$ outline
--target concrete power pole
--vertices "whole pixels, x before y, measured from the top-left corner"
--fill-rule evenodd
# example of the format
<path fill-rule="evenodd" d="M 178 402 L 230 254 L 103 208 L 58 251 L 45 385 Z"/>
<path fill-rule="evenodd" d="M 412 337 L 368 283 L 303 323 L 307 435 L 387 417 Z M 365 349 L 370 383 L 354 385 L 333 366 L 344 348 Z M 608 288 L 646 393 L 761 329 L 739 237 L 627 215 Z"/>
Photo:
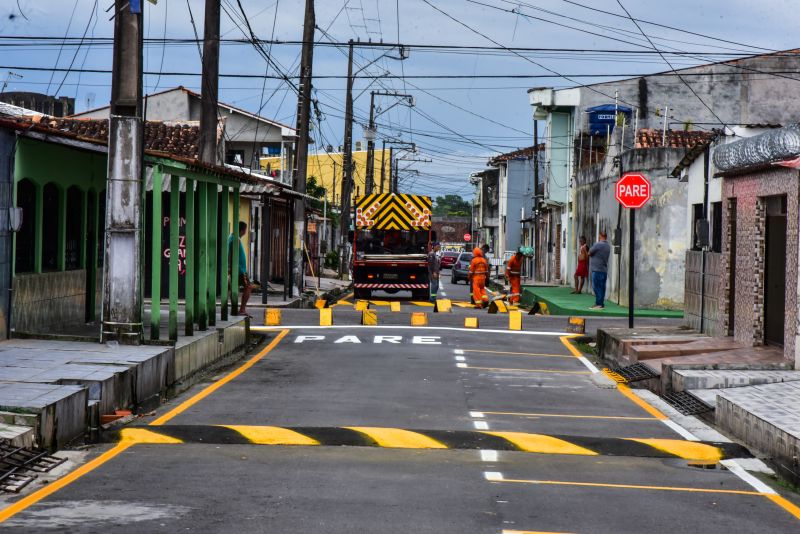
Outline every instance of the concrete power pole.
<path fill-rule="evenodd" d="M 533 280 L 536 281 L 540 275 L 540 257 L 540 247 L 539 202 L 539 151 L 538 128 L 538 122 L 534 117 L 534 150 L 533 154 L 534 168 L 534 199 L 533 203 L 534 215 L 534 245 Z"/>
<path fill-rule="evenodd" d="M 365 184 L 365 194 L 372 194 L 374 185 L 374 154 L 375 144 L 374 140 L 375 124 L 375 107 L 374 103 L 376 92 L 372 91 L 370 95 L 370 112 L 368 128 L 371 134 L 367 142 L 367 158 Z"/>
<path fill-rule="evenodd" d="M 341 247 L 339 273 L 341 277 L 348 270 L 344 264 L 345 257 L 344 253 L 350 226 L 350 201 L 352 186 L 352 149 L 353 103 L 352 91 L 353 85 L 353 41 L 349 40 L 348 71 L 346 87 L 346 103 L 344 125 L 342 176 L 340 206 L 341 206 L 340 219 Z"/>
<path fill-rule="evenodd" d="M 202 61 L 201 108 L 199 150 L 200 160 L 206 163 L 217 164 L 218 95 L 219 55 L 220 25 L 220 0 L 206 0 L 205 9 L 203 54 Z M 235 234 L 237 229 L 233 229 Z"/>
<path fill-rule="evenodd" d="M 309 141 L 309 128 L 311 101 L 313 50 L 315 23 L 314 0 L 306 0 L 301 62 L 300 89 L 297 117 L 298 141 L 295 160 L 296 164 L 294 175 L 294 190 L 299 193 L 306 193 L 308 143 Z M 304 287 L 304 262 L 305 230 L 305 198 L 297 198 L 294 202 L 293 280 L 293 292 L 298 296 L 302 295 Z"/>
<path fill-rule="evenodd" d="M 142 93 L 142 15 L 141 4 L 120 0 L 115 0 L 113 63 L 108 152 L 108 177 L 106 193 L 106 211 L 103 280 L 103 299 L 101 337 L 102 341 L 116 341 L 126 344 L 139 344 L 142 340 L 142 269 L 144 258 L 142 252 L 142 170 L 143 148 Z"/>

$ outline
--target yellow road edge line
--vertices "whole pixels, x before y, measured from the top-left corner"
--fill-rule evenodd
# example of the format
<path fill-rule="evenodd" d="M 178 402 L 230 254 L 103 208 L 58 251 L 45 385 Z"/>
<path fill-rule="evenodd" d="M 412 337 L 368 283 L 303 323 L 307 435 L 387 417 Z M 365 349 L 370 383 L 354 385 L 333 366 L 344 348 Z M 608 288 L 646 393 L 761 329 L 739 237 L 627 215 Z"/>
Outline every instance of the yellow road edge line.
<path fill-rule="evenodd" d="M 506 415 L 528 417 L 542 417 L 565 418 L 587 419 L 620 420 L 649 421 L 660 421 L 656 418 L 652 417 L 615 416 L 578 415 L 574 414 L 555 414 L 533 413 L 503 412 L 498 412 L 479 410 L 473 410 L 484 414 L 497 415 Z"/>
<path fill-rule="evenodd" d="M 492 480 L 493 483 L 518 483 L 536 485 L 557 485 L 587 487 L 616 488 L 623 489 L 636 489 L 660 491 L 692 492 L 701 493 L 713 493 L 758 496 L 770 496 L 761 492 L 745 490 L 732 490 L 709 488 L 698 488 L 642 485 L 622 484 L 579 482 L 563 481 L 541 480 L 509 479 L 504 478 L 497 480 Z"/>
<path fill-rule="evenodd" d="M 551 436 L 538 434 L 533 434 L 518 432 L 510 432 L 482 431 L 481 433 L 502 438 L 512 443 L 521 450 L 527 452 L 546 454 L 559 454 L 576 455 L 599 456 L 597 452 Z"/>
<path fill-rule="evenodd" d="M 578 336 L 576 335 L 568 335 L 566 336 L 562 336 L 559 338 L 562 343 L 576 359 L 584 356 L 569 340 Z"/>
<path fill-rule="evenodd" d="M 634 394 L 628 386 L 624 384 L 617 384 L 617 390 L 635 404 L 657 419 L 662 420 L 668 420 L 668 417 L 659 410 L 645 401 L 645 400 Z"/>
<path fill-rule="evenodd" d="M 696 442 L 683 440 L 661 439 L 624 438 L 628 441 L 638 442 L 679 457 L 683 459 L 716 462 L 724 458 L 722 450 L 714 446 Z"/>
<path fill-rule="evenodd" d="M 551 354 L 547 353 L 535 353 L 513 352 L 482 350 L 464 349 L 463 352 L 468 353 L 480 353 L 493 354 L 515 356 L 547 357 L 566 358 L 572 359 L 574 357 L 571 355 Z"/>
<path fill-rule="evenodd" d="M 0 524 L 6 520 L 84 476 L 112 459 L 136 443 L 133 440 L 119 443 L 107 451 L 71 472 L 23 498 L 0 511 Z M 159 426 L 155 423 L 162 424 L 184 411 L 238 376 L 251 367 L 271 351 L 290 330 L 284 328 L 275 339 L 266 347 L 242 365 L 218 381 L 210 385 L 172 410 L 151 423 L 150 426 Z"/>
<path fill-rule="evenodd" d="M 407 430 L 395 428 L 365 427 L 344 427 L 358 432 L 365 435 L 375 441 L 380 447 L 393 448 L 428 449 L 447 449 L 448 447 L 442 443 L 425 435 L 415 432 Z"/>
<path fill-rule="evenodd" d="M 217 425 L 235 431 L 254 444 L 263 445 L 304 445 L 313 446 L 320 445 L 320 442 L 314 439 L 293 430 L 281 427 L 269 426 L 229 425 Z"/>
<path fill-rule="evenodd" d="M 133 441 L 123 443 L 119 443 L 99 456 L 90 461 L 71 472 L 23 498 L 0 511 L 0 523 L 1 523 L 63 488 L 107 462 L 134 445 Z"/>
<path fill-rule="evenodd" d="M 158 426 L 162 425 L 188 409 L 226 384 L 238 377 L 263 358 L 267 354 L 289 333 L 289 329 L 282 329 L 276 338 L 271 341 L 267 346 L 236 369 L 235 369 L 219 380 L 211 384 L 196 394 L 161 416 L 149 424 L 149 426 Z"/>
<path fill-rule="evenodd" d="M 420 301 L 410 301 L 410 304 L 421 307 L 432 307 L 436 306 L 434 304 L 430 302 Z"/>
<path fill-rule="evenodd" d="M 785 510 L 799 520 L 800 520 L 800 508 L 796 505 L 780 495 L 776 494 L 764 494 L 764 496 Z"/>
<path fill-rule="evenodd" d="M 462 368 L 479 370 L 500 371 L 526 372 L 539 373 L 545 373 L 568 374 L 586 375 L 593 374 L 589 371 L 569 371 L 559 370 L 537 369 L 502 368 L 470 366 L 467 366 Z"/>

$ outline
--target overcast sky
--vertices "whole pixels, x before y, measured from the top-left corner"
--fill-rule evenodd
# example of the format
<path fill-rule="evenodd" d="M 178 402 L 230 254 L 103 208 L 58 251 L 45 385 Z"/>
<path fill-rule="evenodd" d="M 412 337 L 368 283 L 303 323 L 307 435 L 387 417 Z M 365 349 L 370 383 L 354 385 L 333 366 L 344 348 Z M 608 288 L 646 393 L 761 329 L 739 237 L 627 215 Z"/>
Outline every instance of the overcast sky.
<path fill-rule="evenodd" d="M 316 0 L 317 25 L 328 33 L 317 31 L 316 41 L 373 40 L 411 45 L 410 58 L 399 62 L 396 49 L 363 70 L 362 75 L 392 74 L 398 78 L 358 79 L 355 86 L 357 122 L 367 123 L 370 90 L 395 90 L 415 96 L 415 107 L 397 106 L 379 116 L 379 135 L 416 142 L 421 151 L 413 157 L 434 162 L 401 163 L 419 170 L 421 174 L 405 176 L 403 189 L 424 194 L 458 193 L 470 198 L 469 172 L 481 169 L 490 155 L 532 145 L 532 124 L 526 89 L 536 86 L 568 87 L 575 84 L 562 78 L 414 78 L 410 76 L 536 75 L 637 74 L 669 70 L 658 55 L 561 52 L 525 52 L 526 59 L 504 51 L 438 51 L 415 49 L 413 45 L 454 45 L 507 47 L 642 51 L 649 46 L 615 0 L 472 0 L 427 0 L 442 12 L 421 0 Z M 700 35 L 642 23 L 642 28 L 661 49 L 701 52 L 702 58 L 670 58 L 676 67 L 753 53 L 797 47 L 798 10 L 796 1 L 784 0 L 670 0 L 622 0 L 633 16 Z M 0 81 L 9 80 L 8 90 L 47 92 L 75 97 L 77 110 L 108 104 L 110 92 L 110 74 L 66 73 L 24 70 L 20 67 L 111 69 L 111 46 L 59 47 L 58 43 L 32 45 L 0 39 Z M 109 0 L 0 0 L 0 36 L 113 37 Z M 314 132 L 319 148 L 342 143 L 346 48 L 316 47 L 313 74 L 323 77 L 314 82 L 323 127 Z M 273 79 L 221 78 L 220 100 L 254 112 L 293 125 L 297 98 L 284 81 Z M 276 40 L 296 41 L 302 38 L 304 0 L 240 0 L 257 37 Z M 145 37 L 194 38 L 188 6 L 192 9 L 199 36 L 203 37 L 203 0 L 159 0 L 156 6 L 145 2 Z M 200 73 L 200 57 L 195 43 L 168 44 L 154 43 L 145 48 L 145 71 Z M 223 44 L 220 67 L 221 74 L 278 75 L 248 43 Z M 148 75 L 145 79 L 146 92 L 182 85 L 199 91 L 199 76 Z M 225 13 L 241 18 L 237 0 L 223 0 L 222 36 L 226 38 L 245 38 L 248 29 Z M 270 52 L 284 73 L 297 74 L 300 46 L 275 44 Z M 360 47 L 356 55 L 356 71 L 387 51 Z M 379 97 L 378 104 L 384 110 L 396 100 Z M 361 139 L 362 126 L 356 124 L 353 139 Z M 574 78 L 583 83 L 597 82 L 599 78 Z M 24 77 L 20 79 L 6 74 L 10 70 Z M 605 14 L 577 4 L 610 12 Z"/>

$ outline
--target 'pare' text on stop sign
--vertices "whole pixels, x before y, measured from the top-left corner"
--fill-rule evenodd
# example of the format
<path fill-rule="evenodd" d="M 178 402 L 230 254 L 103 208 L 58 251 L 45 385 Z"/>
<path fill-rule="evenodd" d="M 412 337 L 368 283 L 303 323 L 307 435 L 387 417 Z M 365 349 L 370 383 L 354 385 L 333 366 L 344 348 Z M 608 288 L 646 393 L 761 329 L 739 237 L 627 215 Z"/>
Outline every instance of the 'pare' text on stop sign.
<path fill-rule="evenodd" d="M 628 173 L 620 178 L 620 179 L 615 185 L 615 196 L 617 200 L 623 207 L 631 209 L 638 209 L 644 206 L 651 199 L 651 185 L 649 181 L 643 174 L 637 173 Z"/>
<path fill-rule="evenodd" d="M 640 185 L 630 185 L 621 185 L 619 191 L 621 196 L 634 197 L 645 197 L 649 196 L 649 186 L 644 184 Z"/>

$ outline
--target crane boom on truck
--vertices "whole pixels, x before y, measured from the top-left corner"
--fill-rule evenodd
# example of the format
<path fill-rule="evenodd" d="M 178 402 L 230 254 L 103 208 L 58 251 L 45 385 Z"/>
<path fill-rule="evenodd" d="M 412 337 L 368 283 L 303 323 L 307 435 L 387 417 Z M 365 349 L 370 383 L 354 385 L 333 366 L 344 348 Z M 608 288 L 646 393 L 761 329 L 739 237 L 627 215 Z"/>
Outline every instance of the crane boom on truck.
<path fill-rule="evenodd" d="M 402 290 L 411 291 L 413 298 L 427 300 L 429 296 L 429 281 L 427 253 L 434 238 L 431 228 L 431 198 L 426 196 L 390 193 L 386 194 L 374 194 L 357 197 L 355 201 L 355 220 L 353 236 L 353 277 L 355 298 L 369 299 L 373 291 L 384 291 L 394 294 Z"/>

